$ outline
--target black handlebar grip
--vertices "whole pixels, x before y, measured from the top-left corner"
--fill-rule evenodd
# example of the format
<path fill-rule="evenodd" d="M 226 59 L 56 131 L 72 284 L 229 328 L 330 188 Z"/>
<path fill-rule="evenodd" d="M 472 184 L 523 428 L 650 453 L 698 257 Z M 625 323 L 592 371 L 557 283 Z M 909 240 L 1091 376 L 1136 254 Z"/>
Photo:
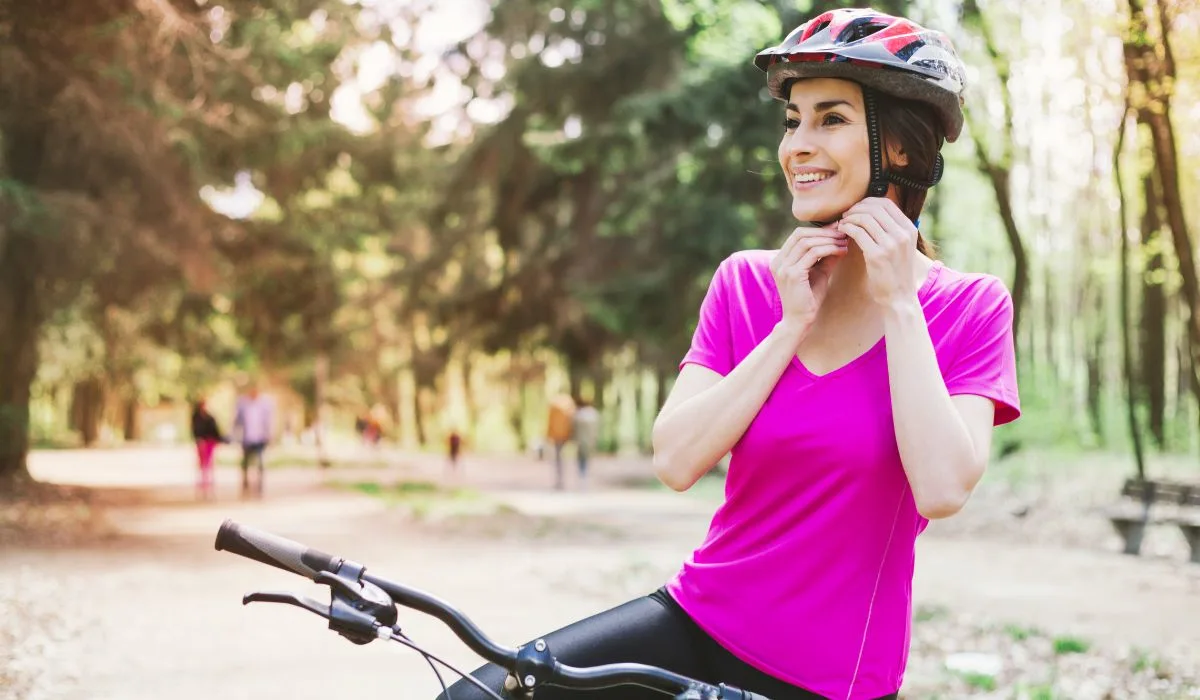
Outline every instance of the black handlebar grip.
<path fill-rule="evenodd" d="M 226 520 L 220 527 L 215 540 L 215 550 L 227 551 L 304 576 L 314 581 L 320 571 L 336 572 L 341 563 L 341 559 L 310 548 L 297 542 Z"/>

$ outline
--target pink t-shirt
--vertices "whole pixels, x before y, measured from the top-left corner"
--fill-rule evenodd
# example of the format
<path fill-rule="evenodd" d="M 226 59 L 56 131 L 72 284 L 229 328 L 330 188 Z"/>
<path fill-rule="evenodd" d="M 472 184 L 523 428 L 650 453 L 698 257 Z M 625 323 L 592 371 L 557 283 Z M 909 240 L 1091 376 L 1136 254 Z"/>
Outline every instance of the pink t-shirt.
<path fill-rule="evenodd" d="M 706 632 L 742 660 L 772 676 L 835 700 L 857 700 L 890 695 L 900 689 L 908 655 L 915 540 L 929 522 L 917 512 L 898 452 L 890 401 L 885 342 L 881 341 L 849 364 L 818 377 L 795 357 L 732 452 L 723 503 L 714 515 L 706 538 L 668 585 L 669 592 Z M 918 294 L 949 394 L 977 394 L 995 401 L 997 426 L 1019 416 L 1012 323 L 1012 302 L 1004 283 L 992 276 L 957 272 L 936 261 Z M 698 363 L 725 376 L 764 339 L 781 317 L 780 299 L 769 266 L 774 250 L 735 253 L 719 266 L 703 303 L 691 347 L 681 363 Z"/>

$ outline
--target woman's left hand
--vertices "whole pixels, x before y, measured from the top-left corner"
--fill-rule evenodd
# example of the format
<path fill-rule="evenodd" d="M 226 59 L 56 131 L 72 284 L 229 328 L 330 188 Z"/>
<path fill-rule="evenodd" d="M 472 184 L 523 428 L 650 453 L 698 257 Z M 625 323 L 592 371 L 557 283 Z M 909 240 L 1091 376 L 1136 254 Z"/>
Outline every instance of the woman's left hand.
<path fill-rule="evenodd" d="M 917 237 L 917 229 L 892 200 L 885 198 L 866 198 L 850 208 L 834 226 L 855 242 L 862 251 L 866 262 L 868 291 L 874 301 L 881 306 L 906 302 L 915 297 L 916 290 L 913 284 Z"/>

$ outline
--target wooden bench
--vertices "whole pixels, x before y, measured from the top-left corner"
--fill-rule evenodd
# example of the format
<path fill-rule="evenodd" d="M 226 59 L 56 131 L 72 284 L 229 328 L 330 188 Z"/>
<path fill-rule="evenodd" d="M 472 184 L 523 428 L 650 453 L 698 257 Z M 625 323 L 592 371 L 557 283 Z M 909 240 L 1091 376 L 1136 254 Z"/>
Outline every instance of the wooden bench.
<path fill-rule="evenodd" d="M 1123 540 L 1125 553 L 1135 555 L 1139 553 L 1146 527 L 1153 523 L 1164 523 L 1176 525 L 1185 537 L 1190 549 L 1190 561 L 1200 564 L 1200 483 L 1190 483 L 1159 480 L 1142 480 L 1131 478 L 1124 482 L 1120 495 L 1127 500 L 1124 509 L 1110 512 L 1109 519 Z M 1128 507 L 1132 502 L 1140 506 L 1137 513 Z"/>

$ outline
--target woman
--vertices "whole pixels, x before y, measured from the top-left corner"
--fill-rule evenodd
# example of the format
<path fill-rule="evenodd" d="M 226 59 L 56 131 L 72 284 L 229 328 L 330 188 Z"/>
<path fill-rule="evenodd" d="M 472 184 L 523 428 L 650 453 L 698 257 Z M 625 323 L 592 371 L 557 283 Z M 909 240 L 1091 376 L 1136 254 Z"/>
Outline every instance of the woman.
<path fill-rule="evenodd" d="M 195 404 L 191 419 L 192 433 L 197 449 L 199 472 L 197 486 L 198 494 L 201 499 L 205 499 L 214 497 L 213 458 L 216 445 L 227 440 L 221 433 L 214 417 L 207 411 L 205 399 L 201 398 Z"/>
<path fill-rule="evenodd" d="M 905 20 L 860 8 L 822 13 L 758 56 L 772 95 L 787 105 L 778 159 L 790 185 L 792 214 L 801 223 L 777 251 L 742 251 L 722 262 L 704 300 L 691 348 L 654 427 L 655 468 L 660 479 L 677 490 L 687 489 L 731 450 L 724 502 L 714 515 L 707 538 L 662 590 L 547 635 L 550 650 L 564 663 L 580 665 L 622 661 L 655 664 L 710 682 L 724 682 L 779 700 L 896 698 L 907 661 L 915 539 L 931 519 L 950 516 L 962 507 L 987 466 L 991 428 L 1019 416 L 1010 295 L 998 278 L 954 271 L 931 258 L 916 225 L 927 191 L 941 177 L 940 145 L 961 133 L 962 67 L 947 38 Z M 608 694 L 539 689 L 539 700 L 663 697 L 640 689 L 620 688 Z M 478 676 L 496 688 L 505 674 L 485 666 Z M 457 700 L 483 697 L 462 684 L 451 690 Z"/>

